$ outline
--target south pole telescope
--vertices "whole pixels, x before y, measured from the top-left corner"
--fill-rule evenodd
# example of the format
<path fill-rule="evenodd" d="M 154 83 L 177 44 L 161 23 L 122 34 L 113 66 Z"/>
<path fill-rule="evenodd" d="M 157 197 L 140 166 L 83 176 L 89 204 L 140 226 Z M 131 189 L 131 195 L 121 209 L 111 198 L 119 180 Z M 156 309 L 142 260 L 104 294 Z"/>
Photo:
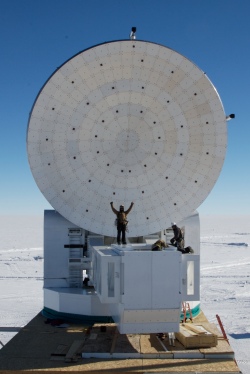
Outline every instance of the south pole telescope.
<path fill-rule="evenodd" d="M 72 223 L 89 231 L 108 236 L 115 236 L 114 217 L 109 204 L 113 200 L 115 208 L 124 203 L 126 209 L 132 200 L 136 204 L 129 216 L 129 236 L 142 236 L 162 230 L 169 226 L 171 221 L 180 221 L 192 213 L 207 197 L 217 180 L 224 162 L 227 143 L 227 133 L 226 118 L 220 98 L 215 88 L 204 72 L 188 59 L 170 48 L 154 43 L 137 40 L 120 40 L 97 45 L 75 55 L 55 71 L 39 92 L 30 114 L 27 136 L 27 148 L 30 167 L 37 185 L 52 207 Z"/>

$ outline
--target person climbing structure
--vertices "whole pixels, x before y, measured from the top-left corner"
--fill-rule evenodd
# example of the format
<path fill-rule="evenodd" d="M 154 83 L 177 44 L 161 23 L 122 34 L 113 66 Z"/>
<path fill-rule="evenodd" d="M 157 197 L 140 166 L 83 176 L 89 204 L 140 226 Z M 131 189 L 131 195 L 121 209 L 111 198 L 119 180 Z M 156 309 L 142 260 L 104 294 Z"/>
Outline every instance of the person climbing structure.
<path fill-rule="evenodd" d="M 184 235 L 182 230 L 177 226 L 175 222 L 172 222 L 171 225 L 174 233 L 174 237 L 170 240 L 171 244 L 177 247 L 178 250 L 183 250 L 184 248 Z"/>

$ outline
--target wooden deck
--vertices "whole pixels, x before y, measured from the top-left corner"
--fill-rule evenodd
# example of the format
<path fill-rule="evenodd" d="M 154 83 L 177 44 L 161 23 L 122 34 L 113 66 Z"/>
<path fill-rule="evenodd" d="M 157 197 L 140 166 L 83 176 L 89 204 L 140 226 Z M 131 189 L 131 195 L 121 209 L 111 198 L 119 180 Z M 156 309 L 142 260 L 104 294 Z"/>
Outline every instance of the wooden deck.
<path fill-rule="evenodd" d="M 0 373 L 6 373 L 17 372 L 21 373 L 33 371 L 50 373 L 60 371 L 72 372 L 77 371 L 94 374 L 101 373 L 169 373 L 208 373 L 212 374 L 219 373 L 229 374 L 241 373 L 234 359 L 234 353 L 216 325 L 209 323 L 202 312 L 198 317 L 194 318 L 194 324 L 202 324 L 210 332 L 216 334 L 218 343 L 216 347 L 204 348 L 186 349 L 179 341 L 175 340 L 175 346 L 170 345 L 168 339 L 161 340 L 154 334 L 143 335 L 137 334 L 120 335 L 114 324 L 96 324 L 91 329 L 87 326 L 70 324 L 64 328 L 45 323 L 46 319 L 40 314 L 32 320 L 7 344 L 0 351 Z"/>

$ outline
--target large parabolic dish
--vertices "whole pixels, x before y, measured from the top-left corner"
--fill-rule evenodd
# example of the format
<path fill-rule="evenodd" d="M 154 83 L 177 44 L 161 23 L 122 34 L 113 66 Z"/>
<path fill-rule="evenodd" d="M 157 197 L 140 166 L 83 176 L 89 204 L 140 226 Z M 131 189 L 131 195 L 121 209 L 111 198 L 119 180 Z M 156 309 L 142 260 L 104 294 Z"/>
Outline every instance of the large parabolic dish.
<path fill-rule="evenodd" d="M 92 232 L 114 237 L 116 231 L 114 224 L 115 217 L 110 207 L 110 201 L 118 209 L 120 204 L 124 204 L 126 210 L 132 201 L 136 203 L 129 216 L 129 236 L 141 236 L 159 231 L 169 226 L 171 221 L 179 221 L 191 214 L 205 199 L 210 192 L 219 176 L 225 157 L 227 141 L 226 119 L 223 107 L 217 92 L 205 73 L 189 60 L 173 50 L 154 43 L 136 40 L 122 40 L 98 45 L 77 54 L 57 69 L 44 85 L 37 97 L 30 115 L 27 137 L 27 145 L 30 167 L 37 184 L 44 196 L 55 209 L 71 222 Z"/>

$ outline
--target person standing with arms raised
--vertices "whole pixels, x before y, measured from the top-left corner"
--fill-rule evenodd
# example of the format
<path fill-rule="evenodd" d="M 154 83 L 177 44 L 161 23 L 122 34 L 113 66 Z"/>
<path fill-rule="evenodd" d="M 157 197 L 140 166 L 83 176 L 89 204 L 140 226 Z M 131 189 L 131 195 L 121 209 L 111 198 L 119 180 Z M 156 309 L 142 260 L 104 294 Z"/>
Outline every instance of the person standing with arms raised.
<path fill-rule="evenodd" d="M 117 229 L 117 243 L 120 244 L 121 244 L 121 233 L 122 235 L 122 244 L 127 244 L 126 241 L 126 228 L 128 223 L 127 216 L 131 210 L 134 204 L 135 203 L 131 202 L 130 208 L 125 211 L 124 210 L 124 205 L 120 205 L 120 209 L 118 212 L 113 206 L 113 202 L 110 203 L 112 210 L 117 217 L 117 223 L 116 221 Z"/>

